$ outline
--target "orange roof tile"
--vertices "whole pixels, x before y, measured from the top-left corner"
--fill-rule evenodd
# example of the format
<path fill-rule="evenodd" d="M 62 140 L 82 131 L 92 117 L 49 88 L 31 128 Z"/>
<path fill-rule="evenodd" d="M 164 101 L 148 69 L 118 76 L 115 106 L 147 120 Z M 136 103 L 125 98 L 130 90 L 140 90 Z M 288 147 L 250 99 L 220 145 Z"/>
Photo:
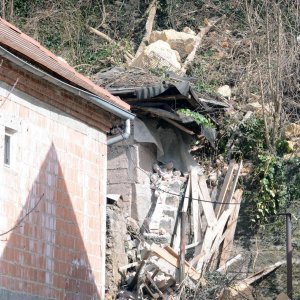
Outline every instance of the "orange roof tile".
<path fill-rule="evenodd" d="M 50 70 L 70 82 L 88 91 L 125 110 L 129 110 L 130 106 L 118 97 L 112 95 L 108 91 L 94 83 L 86 77 L 79 73 L 69 65 L 61 60 L 51 52 L 39 44 L 37 41 L 23 33 L 16 27 L 10 23 L 1 18 L 0 19 L 0 44 L 8 47 L 20 53 L 26 57 Z"/>

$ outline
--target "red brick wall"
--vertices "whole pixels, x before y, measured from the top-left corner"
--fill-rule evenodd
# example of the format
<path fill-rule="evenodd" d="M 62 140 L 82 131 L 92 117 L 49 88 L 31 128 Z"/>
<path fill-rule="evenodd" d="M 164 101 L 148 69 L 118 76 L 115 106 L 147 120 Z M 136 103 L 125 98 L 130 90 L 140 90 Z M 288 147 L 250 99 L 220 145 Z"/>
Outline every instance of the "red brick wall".
<path fill-rule="evenodd" d="M 118 122 L 118 119 L 109 113 L 90 103 L 85 100 L 59 88 L 52 84 L 24 70 L 5 59 L 1 57 L 0 82 L 2 81 L 13 86 L 17 82 L 16 86 L 20 90 L 59 109 L 84 122 L 104 132 L 108 132 L 114 123 Z"/>
<path fill-rule="evenodd" d="M 104 254 L 106 175 L 106 135 L 89 128 L 84 124 L 60 113 L 56 110 L 46 109 L 41 103 L 19 91 L 24 91 L 40 100 L 54 105 L 64 111 L 71 111 L 68 105 L 72 101 L 72 111 L 77 113 L 78 119 L 97 127 L 97 118 L 102 118 L 101 127 L 107 128 L 111 121 L 107 112 L 90 113 L 96 116 L 88 118 L 85 114 L 92 108 L 52 86 L 27 74 L 6 61 L 0 68 L 0 95 L 5 97 L 11 89 L 2 82 L 12 85 L 16 78 L 20 78 L 15 90 L 9 96 L 0 108 L 0 170 L 0 234 L 12 229 L 9 233 L 0 236 L 0 295 L 2 289 L 9 290 L 13 298 L 18 293 L 56 299 L 98 299 L 104 292 Z M 13 161 L 9 168 L 3 164 L 3 146 L 5 126 L 16 130 L 12 137 Z M 18 221 L 22 219 L 37 203 L 41 199 L 36 208 L 18 225 Z"/>

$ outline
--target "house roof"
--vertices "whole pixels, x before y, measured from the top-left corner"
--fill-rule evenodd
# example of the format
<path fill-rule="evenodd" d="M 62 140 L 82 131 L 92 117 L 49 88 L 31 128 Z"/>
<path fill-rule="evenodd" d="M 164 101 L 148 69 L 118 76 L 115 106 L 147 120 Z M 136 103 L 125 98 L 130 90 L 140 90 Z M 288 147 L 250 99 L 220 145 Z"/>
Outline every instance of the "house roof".
<path fill-rule="evenodd" d="M 20 55 L 30 60 L 30 62 L 35 64 L 59 77 L 68 83 L 88 91 L 113 104 L 124 110 L 130 110 L 130 105 L 121 100 L 119 97 L 113 95 L 103 88 L 93 83 L 91 80 L 79 73 L 73 68 L 65 62 L 60 59 L 51 52 L 38 43 L 37 41 L 23 33 L 15 26 L 1 18 L 0 19 L 0 45 L 13 50 L 15 54 Z"/>

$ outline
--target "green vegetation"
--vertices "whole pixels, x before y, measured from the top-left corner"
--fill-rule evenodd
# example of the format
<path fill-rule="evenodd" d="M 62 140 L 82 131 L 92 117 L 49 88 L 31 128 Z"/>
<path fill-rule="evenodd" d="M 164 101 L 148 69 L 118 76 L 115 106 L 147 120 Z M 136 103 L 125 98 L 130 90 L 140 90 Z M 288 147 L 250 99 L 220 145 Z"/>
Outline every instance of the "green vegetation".
<path fill-rule="evenodd" d="M 285 158 L 285 154 L 289 154 L 292 150 L 286 140 L 281 139 L 276 142 L 277 146 L 275 153 L 268 150 L 265 135 L 265 129 L 263 120 L 255 117 L 252 117 L 239 126 L 239 135 L 235 140 L 235 150 L 233 154 L 236 159 L 243 159 L 250 160 L 253 165 L 253 170 L 250 177 L 246 179 L 243 183 L 246 193 L 246 201 L 253 204 L 254 209 L 252 214 L 254 223 L 258 221 L 262 223 L 267 222 L 268 216 L 273 215 L 279 212 L 284 212 L 290 208 L 292 204 L 300 198 L 300 191 L 298 191 L 297 186 L 300 186 L 300 160 L 296 158 Z M 220 144 L 224 146 L 219 151 L 223 154 L 227 155 L 228 149 L 224 148 L 232 132 L 228 128 L 230 121 L 223 123 L 228 125 L 222 130 L 228 133 L 223 136 Z"/>
<path fill-rule="evenodd" d="M 200 126 L 206 127 L 209 128 L 213 128 L 215 127 L 211 120 L 208 118 L 197 112 L 193 111 L 192 111 L 189 109 L 179 109 L 177 112 L 182 114 L 186 116 L 192 117 L 196 123 Z"/>

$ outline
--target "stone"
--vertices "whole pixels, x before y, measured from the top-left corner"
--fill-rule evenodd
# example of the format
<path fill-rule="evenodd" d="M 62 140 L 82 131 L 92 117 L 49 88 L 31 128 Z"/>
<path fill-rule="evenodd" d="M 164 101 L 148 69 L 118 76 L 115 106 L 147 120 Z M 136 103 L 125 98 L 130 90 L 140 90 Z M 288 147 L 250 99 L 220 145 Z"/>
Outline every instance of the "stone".
<path fill-rule="evenodd" d="M 145 233 L 143 234 L 146 241 L 151 241 L 158 244 L 170 244 L 171 240 L 171 235 L 167 233 L 168 234 L 163 235 L 152 233 Z"/>
<path fill-rule="evenodd" d="M 222 86 L 217 89 L 217 93 L 226 98 L 230 99 L 231 97 L 231 89 L 229 85 L 224 85 Z"/>
<path fill-rule="evenodd" d="M 165 229 L 161 228 L 160 230 L 159 228 L 159 235 L 165 235 L 167 233 Z"/>
<path fill-rule="evenodd" d="M 156 42 L 160 40 L 165 42 L 169 44 L 172 49 L 177 51 L 179 54 L 181 58 L 185 58 L 188 54 L 190 54 L 194 47 L 197 41 L 197 37 L 193 34 L 182 32 L 175 31 L 174 29 L 169 29 L 160 32 L 158 31 L 153 31 L 150 37 L 150 43 Z"/>
<path fill-rule="evenodd" d="M 167 170 L 168 171 L 169 171 L 173 170 L 174 166 L 173 162 L 170 162 L 166 164 L 165 167 Z"/>
<path fill-rule="evenodd" d="M 174 171 L 173 174 L 173 176 L 178 177 L 182 176 L 181 175 L 181 172 L 179 171 Z"/>
<path fill-rule="evenodd" d="M 188 27 L 184 27 L 183 32 L 191 35 L 196 35 L 196 32 L 192 30 L 192 29 Z"/>
<path fill-rule="evenodd" d="M 300 125 L 295 123 L 291 123 L 287 125 L 285 129 L 285 137 L 288 138 L 293 138 L 300 137 Z"/>
<path fill-rule="evenodd" d="M 216 184 L 216 183 L 218 179 L 218 174 L 216 172 L 212 172 L 209 176 L 209 180 L 212 184 Z"/>
<path fill-rule="evenodd" d="M 159 40 L 146 47 L 142 53 L 130 63 L 132 67 L 138 67 L 148 69 L 160 68 L 161 69 L 166 69 L 169 71 L 179 72 L 181 68 L 181 61 L 179 53 L 175 50 L 172 49 L 168 43 L 161 40 Z"/>
<path fill-rule="evenodd" d="M 126 220 L 127 230 L 130 232 L 137 234 L 140 232 L 140 228 L 137 222 L 137 221 L 130 217 L 127 217 Z"/>
<path fill-rule="evenodd" d="M 158 183 L 160 178 L 158 174 L 152 174 L 150 177 L 151 182 L 155 184 Z"/>
<path fill-rule="evenodd" d="M 129 240 L 131 241 L 126 241 L 125 244 L 125 249 L 131 250 L 135 248 L 137 248 L 137 244 L 136 240 Z"/>

